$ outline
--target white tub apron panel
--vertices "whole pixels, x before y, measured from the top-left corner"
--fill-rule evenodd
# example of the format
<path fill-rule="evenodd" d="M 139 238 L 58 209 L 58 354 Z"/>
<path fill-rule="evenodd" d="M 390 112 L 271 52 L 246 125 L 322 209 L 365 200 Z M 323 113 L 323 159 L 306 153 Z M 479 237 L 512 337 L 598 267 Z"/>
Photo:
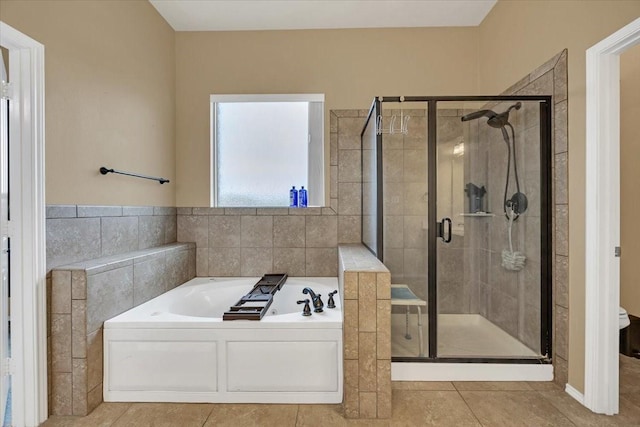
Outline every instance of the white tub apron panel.
<path fill-rule="evenodd" d="M 206 312 L 220 312 L 220 307 L 234 303 L 255 279 L 220 279 L 198 278 L 106 322 L 104 329 L 104 401 L 270 403 L 342 403 L 343 375 L 343 352 L 341 298 L 336 296 L 336 308 L 306 317 L 301 316 L 302 308 L 294 300 L 307 297 L 300 292 L 306 285 L 321 294 L 326 306 L 328 293 L 338 287 L 337 278 L 290 278 L 276 295 L 272 310 L 260 321 L 236 320 L 223 322 L 219 317 L 205 317 Z M 216 295 L 224 295 L 230 299 L 229 304 L 210 301 Z M 194 308 L 194 315 L 188 316 L 190 306 Z"/>

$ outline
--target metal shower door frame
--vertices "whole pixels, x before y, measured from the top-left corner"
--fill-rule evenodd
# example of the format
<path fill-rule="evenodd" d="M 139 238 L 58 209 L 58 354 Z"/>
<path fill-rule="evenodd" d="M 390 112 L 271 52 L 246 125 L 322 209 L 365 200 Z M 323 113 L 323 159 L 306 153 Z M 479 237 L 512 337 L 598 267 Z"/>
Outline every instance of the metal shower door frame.
<path fill-rule="evenodd" d="M 376 224 L 376 247 L 372 248 L 367 245 L 362 237 L 364 234 L 364 221 L 361 219 L 361 243 L 370 251 L 382 262 L 384 262 L 384 244 L 383 222 L 382 220 L 384 212 L 383 203 L 383 178 L 382 135 L 376 130 Z M 364 124 L 360 137 L 361 143 L 361 176 L 363 177 L 361 191 L 364 183 L 364 148 L 363 139 L 370 121 L 374 120 L 374 126 L 376 126 L 378 116 L 382 114 L 381 101 L 376 97 L 373 101 Z M 361 201 L 361 216 L 364 216 L 364 194 L 362 194 Z"/>
<path fill-rule="evenodd" d="M 552 122 L 552 97 L 545 95 L 499 95 L 495 96 L 410 96 L 376 97 L 370 111 L 367 121 L 372 119 L 372 113 L 382 114 L 382 102 L 427 102 L 427 158 L 428 199 L 427 220 L 429 225 L 427 241 L 428 255 L 428 345 L 428 357 L 392 357 L 392 362 L 461 363 L 543 364 L 552 362 L 552 265 L 552 183 L 551 164 Z M 460 102 L 522 101 L 535 101 L 540 103 L 540 261 L 540 344 L 541 356 L 536 358 L 463 357 L 439 357 L 437 353 L 438 338 L 437 271 L 437 154 L 437 103 L 449 101 Z M 382 251 L 383 196 L 382 179 L 382 136 L 378 135 L 377 169 L 378 179 L 378 189 L 377 194 L 379 207 L 377 220 L 379 243 L 377 257 L 384 262 Z"/>

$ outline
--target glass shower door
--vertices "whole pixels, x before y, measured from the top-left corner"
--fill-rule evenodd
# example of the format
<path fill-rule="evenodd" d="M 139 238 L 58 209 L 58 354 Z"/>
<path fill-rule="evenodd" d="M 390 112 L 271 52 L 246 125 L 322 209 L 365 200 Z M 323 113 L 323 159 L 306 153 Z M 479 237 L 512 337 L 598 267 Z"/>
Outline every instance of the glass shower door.
<path fill-rule="evenodd" d="M 551 100 L 548 96 L 529 96 L 421 97 L 377 97 L 362 134 L 363 200 L 363 241 L 384 263 L 391 273 L 391 347 L 393 362 L 433 362 L 437 361 L 499 363 L 548 363 L 551 351 Z"/>
<path fill-rule="evenodd" d="M 493 358 L 518 359 L 541 358 L 541 258 L 540 254 L 541 218 L 540 191 L 541 167 L 540 103 L 536 101 L 523 102 L 506 101 L 490 103 L 437 102 L 437 129 L 435 141 L 436 189 L 435 215 L 437 219 L 435 246 L 435 298 L 437 302 L 437 319 L 431 330 L 437 329 L 437 357 L 462 359 Z"/>
<path fill-rule="evenodd" d="M 463 189 L 465 185 L 465 159 L 468 163 L 469 156 L 465 156 L 465 149 L 469 150 L 469 144 L 465 141 L 458 107 L 439 102 L 437 114 L 436 169 L 437 195 L 436 210 L 437 214 L 436 271 L 438 317 L 437 322 L 438 338 L 437 357 L 457 357 L 471 355 L 470 350 L 474 347 L 465 334 L 468 326 L 473 320 L 470 292 L 467 280 L 473 261 L 465 247 L 471 240 L 471 236 L 465 235 L 465 206 Z M 466 343 L 472 348 L 464 348 Z"/>
<path fill-rule="evenodd" d="M 419 358 L 429 356 L 428 337 L 427 282 L 428 262 L 427 239 L 428 232 L 427 211 L 428 200 L 427 187 L 428 178 L 427 167 L 427 130 L 428 120 L 425 102 L 385 102 L 381 110 L 382 153 L 383 222 L 383 261 L 391 273 L 392 291 L 392 357 L 397 358 Z"/>

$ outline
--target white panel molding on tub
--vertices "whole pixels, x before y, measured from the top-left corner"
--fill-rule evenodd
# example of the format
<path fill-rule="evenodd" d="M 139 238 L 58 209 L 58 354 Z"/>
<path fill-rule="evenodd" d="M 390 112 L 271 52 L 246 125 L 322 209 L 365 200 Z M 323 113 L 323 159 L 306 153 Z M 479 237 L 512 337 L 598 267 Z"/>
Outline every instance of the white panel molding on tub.
<path fill-rule="evenodd" d="M 584 405 L 596 413 L 613 414 L 618 413 L 619 399 L 619 372 L 618 349 L 619 325 L 618 321 L 620 290 L 620 263 L 615 251 L 620 244 L 620 113 L 619 109 L 620 93 L 619 55 L 640 42 L 640 18 L 586 50 L 586 196 L 585 275 L 586 279 L 585 318 L 585 366 Z"/>
<path fill-rule="evenodd" d="M 310 286 L 315 292 L 325 295 L 339 287 L 337 278 L 300 278 L 290 277 L 276 294 L 265 316 L 260 321 L 244 320 L 222 321 L 223 313 L 249 290 L 258 278 L 196 278 L 104 323 L 104 401 L 113 401 L 246 403 L 341 403 L 343 396 L 343 323 L 341 298 L 336 298 L 334 310 L 325 306 L 324 311 L 307 316 L 302 315 L 303 306 L 296 303 L 304 296 L 303 289 Z"/>

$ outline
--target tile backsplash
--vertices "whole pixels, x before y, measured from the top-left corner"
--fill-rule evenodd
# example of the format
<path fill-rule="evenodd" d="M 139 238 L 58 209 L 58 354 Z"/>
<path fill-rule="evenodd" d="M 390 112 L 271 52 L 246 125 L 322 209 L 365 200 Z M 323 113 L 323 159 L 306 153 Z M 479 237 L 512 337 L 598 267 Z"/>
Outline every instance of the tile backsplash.
<path fill-rule="evenodd" d="M 176 241 L 176 207 L 130 206 L 57 205 L 48 205 L 46 209 L 46 244 L 47 271 L 57 266 L 159 246 Z"/>
<path fill-rule="evenodd" d="M 337 276 L 337 250 L 338 242 L 359 231 L 345 227 L 339 232 L 340 217 L 330 208 L 303 208 L 297 209 L 279 208 L 235 209 L 213 208 L 178 208 L 178 242 L 196 242 L 196 271 L 198 276 L 260 276 L 266 273 L 286 273 L 292 276 Z"/>

